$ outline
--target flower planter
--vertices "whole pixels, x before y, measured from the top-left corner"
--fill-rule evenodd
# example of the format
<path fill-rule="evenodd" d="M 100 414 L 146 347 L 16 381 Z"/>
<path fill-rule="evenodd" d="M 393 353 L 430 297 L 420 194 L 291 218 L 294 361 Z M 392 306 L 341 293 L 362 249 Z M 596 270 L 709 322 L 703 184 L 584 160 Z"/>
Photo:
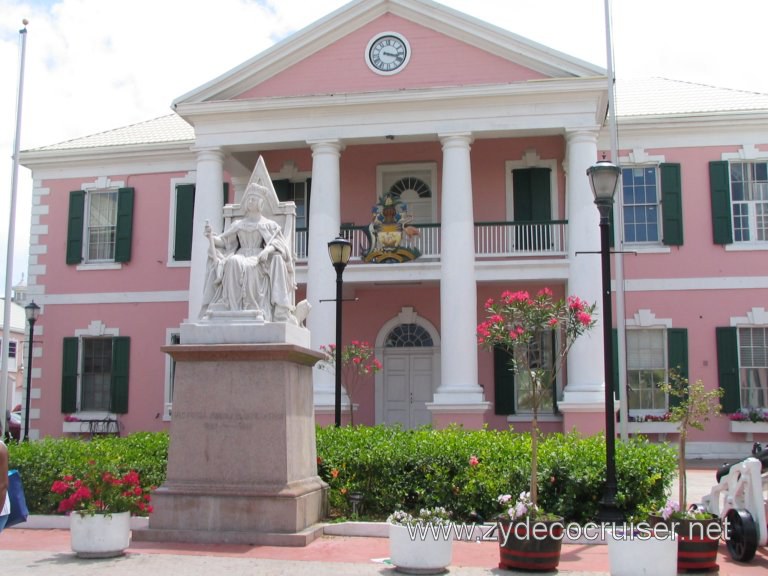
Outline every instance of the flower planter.
<path fill-rule="evenodd" d="M 560 558 L 563 534 L 563 522 L 561 517 L 560 519 L 546 521 L 536 520 L 521 520 L 515 521 L 499 520 L 497 529 L 500 551 L 500 557 L 499 568 L 515 570 L 544 571 L 553 571 L 557 568 Z"/>
<path fill-rule="evenodd" d="M 721 533 L 719 517 L 714 516 L 705 520 L 679 520 L 676 528 L 677 540 L 677 567 L 678 571 L 694 570 L 699 571 L 713 571 L 718 570 L 717 557 L 719 540 Z"/>
<path fill-rule="evenodd" d="M 445 572 L 452 559 L 453 527 L 436 525 L 408 526 L 389 524 L 389 534 L 390 560 L 399 572 L 410 574 L 437 574 Z"/>
<path fill-rule="evenodd" d="M 750 441 L 753 439 L 753 434 L 768 434 L 768 422 L 737 421 L 730 421 L 730 431 L 733 433 L 743 433 L 747 435 L 747 440 Z"/>
<path fill-rule="evenodd" d="M 668 533 L 655 537 L 651 534 L 640 534 L 627 531 L 617 530 L 607 534 L 610 571 L 611 576 L 677 576 L 677 541 Z"/>
<path fill-rule="evenodd" d="M 122 555 L 130 543 L 130 512 L 107 514 L 82 515 L 74 512 L 70 516 L 70 530 L 71 548 L 79 558 L 108 558 Z"/>

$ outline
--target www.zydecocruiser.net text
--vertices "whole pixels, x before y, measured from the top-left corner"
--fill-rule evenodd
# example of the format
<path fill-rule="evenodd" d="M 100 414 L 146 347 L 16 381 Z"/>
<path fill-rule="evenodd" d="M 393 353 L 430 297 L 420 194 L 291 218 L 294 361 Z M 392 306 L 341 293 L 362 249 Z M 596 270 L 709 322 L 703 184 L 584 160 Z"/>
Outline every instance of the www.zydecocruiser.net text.
<path fill-rule="evenodd" d="M 429 523 L 410 526 L 406 526 L 411 540 L 441 539 L 446 540 L 451 538 L 457 541 L 489 541 L 506 543 L 510 537 L 540 540 L 551 539 L 584 540 L 590 541 L 625 540 L 676 539 L 681 536 L 690 538 L 725 539 L 729 532 L 727 518 L 722 523 L 711 523 L 705 524 L 692 522 L 684 525 L 679 522 L 660 523 L 653 525 L 647 522 L 631 523 L 609 523 L 603 524 L 591 523 L 587 524 L 533 521 L 527 519 L 523 521 L 497 525 L 481 524 L 464 524 L 454 523 L 439 525 Z"/>

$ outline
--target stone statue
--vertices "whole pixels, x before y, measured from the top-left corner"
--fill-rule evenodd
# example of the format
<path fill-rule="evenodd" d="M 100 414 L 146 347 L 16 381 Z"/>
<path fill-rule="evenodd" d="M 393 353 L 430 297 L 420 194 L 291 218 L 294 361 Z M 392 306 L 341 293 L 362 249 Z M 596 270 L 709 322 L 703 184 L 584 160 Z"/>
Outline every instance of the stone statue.
<path fill-rule="evenodd" d="M 242 217 L 235 220 L 219 235 L 213 233 L 210 224 L 206 223 L 204 233 L 209 240 L 207 274 L 204 292 L 202 316 L 205 320 L 215 316 L 233 318 L 247 318 L 260 322 L 285 322 L 298 325 L 298 321 L 294 313 L 295 271 L 294 255 L 280 225 L 266 216 L 262 212 L 270 190 L 256 181 L 248 185 L 241 203 Z"/>

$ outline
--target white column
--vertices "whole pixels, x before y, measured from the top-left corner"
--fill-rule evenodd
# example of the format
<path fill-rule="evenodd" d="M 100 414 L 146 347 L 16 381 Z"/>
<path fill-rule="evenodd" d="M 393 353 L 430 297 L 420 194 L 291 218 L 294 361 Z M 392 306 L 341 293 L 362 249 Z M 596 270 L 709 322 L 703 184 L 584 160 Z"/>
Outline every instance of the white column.
<path fill-rule="evenodd" d="M 443 154 L 441 220 L 441 270 L 440 293 L 441 319 L 441 382 L 434 396 L 434 402 L 430 407 L 433 411 L 441 409 L 438 405 L 466 406 L 482 404 L 485 410 L 484 394 L 478 382 L 477 341 L 476 337 L 477 319 L 477 294 L 475 270 L 474 223 L 470 156 L 471 134 L 466 133 L 441 136 Z"/>
<path fill-rule="evenodd" d="M 194 322 L 199 318 L 201 309 L 206 267 L 208 244 L 208 240 L 204 235 L 205 220 L 209 221 L 215 234 L 222 232 L 223 178 L 223 166 L 224 154 L 220 149 L 216 148 L 197 150 L 197 166 L 192 248 L 189 288 L 189 297 L 188 320 Z"/>
<path fill-rule="evenodd" d="M 308 233 L 307 299 L 312 308 L 307 320 L 307 325 L 311 334 L 311 348 L 318 351 L 320 346 L 335 343 L 335 307 L 336 273 L 329 259 L 327 244 L 340 233 L 340 157 L 343 146 L 339 141 L 323 141 L 310 143 L 313 155 L 312 178 L 312 192 L 310 198 L 310 221 Z M 327 409 L 334 406 L 335 394 L 335 383 L 333 374 L 315 367 L 313 371 L 314 403 L 316 408 Z M 320 300 L 329 300 L 321 303 Z"/>
<path fill-rule="evenodd" d="M 604 410 L 604 374 L 602 301 L 599 215 L 586 173 L 587 169 L 597 161 L 597 129 L 567 132 L 566 159 L 568 246 L 570 269 L 567 294 L 577 296 L 590 303 L 597 303 L 597 324 L 592 330 L 578 339 L 570 350 L 567 360 L 567 370 L 568 384 L 564 391 L 564 400 L 557 405 L 561 411 L 583 411 L 589 408 Z"/>

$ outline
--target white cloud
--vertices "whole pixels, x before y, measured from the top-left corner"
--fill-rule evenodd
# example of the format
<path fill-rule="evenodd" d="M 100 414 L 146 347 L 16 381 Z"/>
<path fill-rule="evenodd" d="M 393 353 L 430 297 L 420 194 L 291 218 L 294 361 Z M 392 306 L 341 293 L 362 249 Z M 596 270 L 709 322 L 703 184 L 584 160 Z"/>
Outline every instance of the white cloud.
<path fill-rule="evenodd" d="M 19 51 L 18 32 L 23 17 L 29 19 L 21 149 L 49 144 L 167 114 L 173 100 L 251 58 L 290 33 L 308 25 L 345 4 L 344 0 L 218 0 L 212 3 L 183 0 L 0 0 L 0 68 L 4 75 L 0 91 L 0 225 L 4 230 L 8 221 L 11 162 Z M 768 92 L 768 76 L 758 74 L 763 46 L 763 28 L 768 19 L 768 3 L 761 0 L 732 0 L 726 5 L 718 0 L 613 0 L 615 60 L 618 77 L 654 75 Z M 446 0 L 446 5 L 550 47 L 598 65 L 606 65 L 603 0 Z M 17 282 L 26 266 L 30 220 L 31 188 L 28 171 L 22 168 L 18 199 L 13 280 Z M 5 274 L 6 235 L 0 238 L 0 279 Z"/>

